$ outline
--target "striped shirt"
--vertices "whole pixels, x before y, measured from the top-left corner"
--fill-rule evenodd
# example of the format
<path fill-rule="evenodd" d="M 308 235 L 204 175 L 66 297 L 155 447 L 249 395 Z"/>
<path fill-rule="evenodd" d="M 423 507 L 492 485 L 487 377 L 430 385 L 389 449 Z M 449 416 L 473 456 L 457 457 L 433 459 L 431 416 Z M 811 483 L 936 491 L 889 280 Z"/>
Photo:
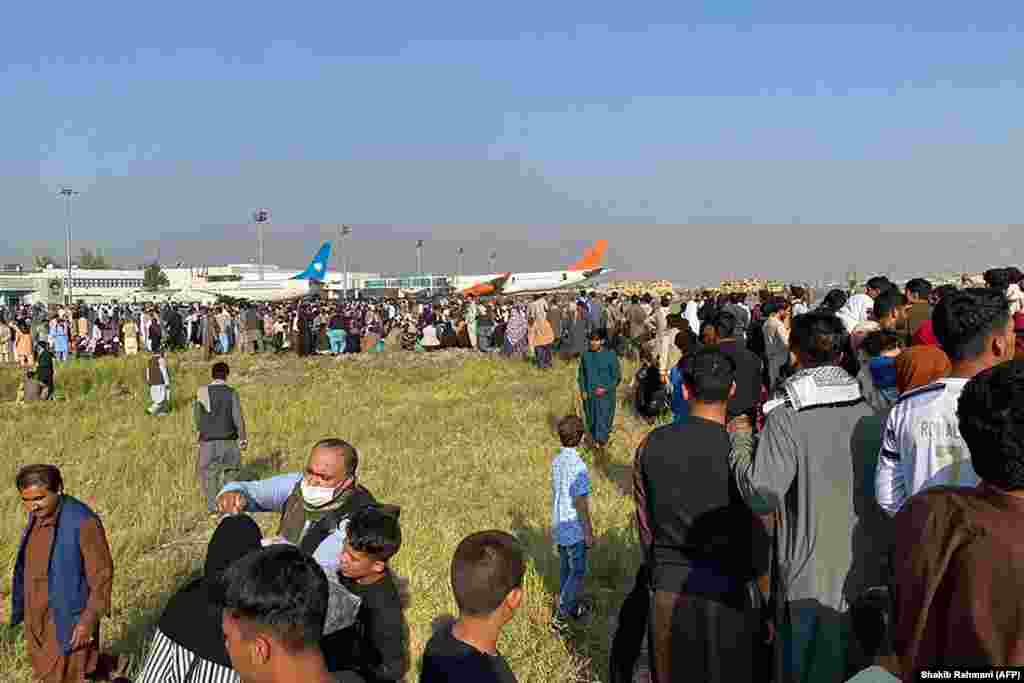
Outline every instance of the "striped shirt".
<path fill-rule="evenodd" d="M 234 670 L 201 658 L 191 651 L 177 644 L 157 629 L 143 667 L 137 676 L 135 683 L 240 683 L 240 676 Z"/>

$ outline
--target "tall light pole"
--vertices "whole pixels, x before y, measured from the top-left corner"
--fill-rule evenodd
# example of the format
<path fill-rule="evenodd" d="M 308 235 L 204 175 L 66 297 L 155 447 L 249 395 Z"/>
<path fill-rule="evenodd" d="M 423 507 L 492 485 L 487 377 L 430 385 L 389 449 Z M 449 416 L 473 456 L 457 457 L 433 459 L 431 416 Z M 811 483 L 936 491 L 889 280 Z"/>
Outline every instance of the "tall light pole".
<path fill-rule="evenodd" d="M 66 285 L 66 302 L 68 306 L 72 305 L 73 301 L 72 267 L 71 256 L 72 228 L 72 202 L 74 197 L 80 194 L 69 187 L 63 187 L 58 194 L 64 198 L 65 203 L 66 225 L 66 276 L 67 280 Z"/>
<path fill-rule="evenodd" d="M 460 279 L 463 275 L 463 264 L 464 248 L 460 246 L 457 251 L 458 258 L 457 263 L 457 274 Z"/>
<path fill-rule="evenodd" d="M 422 262 L 422 249 L 425 241 L 421 239 L 416 242 L 417 270 L 418 276 L 422 277 L 423 273 Z"/>
<path fill-rule="evenodd" d="M 263 209 L 259 209 L 253 212 L 253 219 L 257 226 L 258 240 L 259 281 L 264 281 L 264 224 L 268 222 L 270 215 L 269 210 Z"/>
<path fill-rule="evenodd" d="M 491 274 L 495 274 L 495 268 L 497 253 L 496 251 L 491 251 L 489 256 L 490 272 Z"/>
<path fill-rule="evenodd" d="M 343 291 L 344 298 L 348 299 L 349 281 L 349 263 L 348 254 L 344 247 L 345 242 L 344 238 L 352 233 L 352 227 L 345 225 L 339 225 L 338 229 L 339 239 L 339 257 L 342 262 L 344 272 Z"/>

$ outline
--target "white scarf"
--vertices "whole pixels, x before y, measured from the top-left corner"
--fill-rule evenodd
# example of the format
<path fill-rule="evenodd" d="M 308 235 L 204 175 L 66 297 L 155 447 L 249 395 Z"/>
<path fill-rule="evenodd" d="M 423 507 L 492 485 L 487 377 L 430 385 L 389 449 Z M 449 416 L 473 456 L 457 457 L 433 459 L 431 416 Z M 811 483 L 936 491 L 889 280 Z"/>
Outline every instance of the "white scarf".
<path fill-rule="evenodd" d="M 766 415 L 772 410 L 784 404 L 788 404 L 796 411 L 811 407 L 855 402 L 863 398 L 860 385 L 857 380 L 843 369 L 836 366 L 823 366 L 799 371 L 787 380 L 777 389 L 773 398 L 764 405 L 764 411 Z"/>

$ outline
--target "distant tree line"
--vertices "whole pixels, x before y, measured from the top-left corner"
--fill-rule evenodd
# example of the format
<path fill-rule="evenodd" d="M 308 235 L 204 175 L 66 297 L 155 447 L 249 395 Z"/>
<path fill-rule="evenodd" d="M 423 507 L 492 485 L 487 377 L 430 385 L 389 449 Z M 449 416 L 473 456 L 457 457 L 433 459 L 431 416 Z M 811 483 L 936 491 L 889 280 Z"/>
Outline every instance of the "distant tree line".
<path fill-rule="evenodd" d="M 103 255 L 98 250 L 94 251 L 86 248 L 82 248 L 77 259 L 72 259 L 72 265 L 82 269 L 93 270 L 112 269 L 111 265 Z M 34 264 L 37 269 L 45 269 L 51 265 L 55 268 L 63 267 L 66 263 L 62 260 L 59 260 L 49 255 L 38 255 L 34 257 Z"/>

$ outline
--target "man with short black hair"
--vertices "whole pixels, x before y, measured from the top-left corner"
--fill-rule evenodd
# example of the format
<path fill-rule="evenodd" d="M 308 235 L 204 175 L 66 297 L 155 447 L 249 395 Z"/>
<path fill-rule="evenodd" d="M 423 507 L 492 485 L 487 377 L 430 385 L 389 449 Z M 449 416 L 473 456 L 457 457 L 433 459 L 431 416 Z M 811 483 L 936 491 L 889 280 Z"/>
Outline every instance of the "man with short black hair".
<path fill-rule="evenodd" d="M 100 620 L 109 613 L 114 568 L 104 527 L 97 514 L 81 501 L 65 493 L 62 474 L 55 465 L 38 464 L 21 467 L 15 478 L 15 484 L 28 519 L 14 558 L 11 592 L 11 625 L 23 624 L 26 649 L 35 680 L 45 683 L 81 683 L 98 671 L 100 648 Z"/>
<path fill-rule="evenodd" d="M 859 422 L 872 415 L 856 379 L 840 367 L 847 337 L 841 320 L 830 314 L 816 312 L 794 318 L 789 339 L 792 354 L 796 359 L 796 372 L 780 384 L 773 399 L 765 405 L 766 423 L 752 459 L 750 434 L 738 433 L 735 437 L 735 475 L 740 493 L 754 512 L 774 521 L 776 553 L 775 601 L 781 611 L 776 617 L 776 660 L 783 668 L 775 680 L 801 682 L 841 680 L 860 667 L 847 650 L 848 604 L 867 587 L 852 569 L 860 560 L 851 541 L 858 525 L 863 483 L 854 474 L 853 436 Z"/>
<path fill-rule="evenodd" d="M 881 293 L 893 288 L 892 284 L 886 276 L 874 276 L 866 281 L 865 294 L 875 300 Z"/>
<path fill-rule="evenodd" d="M 876 495 L 881 508 L 894 516 L 907 499 L 923 489 L 940 485 L 974 486 L 979 480 L 971 464 L 972 455 L 957 426 L 956 408 L 959 397 L 968 381 L 978 373 L 993 366 L 1013 359 L 1016 339 L 1013 322 L 1005 295 L 998 290 L 981 288 L 956 291 L 944 297 L 935 308 L 932 319 L 934 332 L 952 364 L 951 375 L 936 382 L 903 394 L 887 419 L 876 474 Z"/>
<path fill-rule="evenodd" d="M 653 592 L 648 641 L 653 679 L 656 683 L 695 680 L 710 682 L 753 681 L 763 658 L 761 654 L 761 602 L 756 580 L 767 573 L 768 535 L 739 497 L 730 472 L 731 441 L 726 429 L 727 403 L 735 393 L 736 364 L 723 350 L 707 347 L 693 354 L 684 365 L 684 390 L 690 413 L 682 421 L 653 430 L 637 450 L 634 465 L 634 494 L 638 524 Z"/>
<path fill-rule="evenodd" d="M 714 343 L 718 348 L 732 359 L 736 367 L 736 389 L 728 404 L 728 416 L 729 420 L 745 414 L 753 421 L 755 417 L 756 407 L 761 397 L 762 375 L 762 363 L 760 357 L 748 349 L 736 335 L 737 322 L 732 311 L 727 308 L 719 312 L 712 318 L 711 323 L 715 331 Z"/>
<path fill-rule="evenodd" d="M 923 323 L 931 318 L 931 308 L 930 299 L 933 289 L 932 285 L 928 280 L 921 278 L 914 278 L 907 282 L 904 289 L 904 293 L 909 303 L 906 316 L 907 347 L 911 345 L 913 337 Z"/>
<path fill-rule="evenodd" d="M 326 438 L 313 445 L 304 471 L 285 474 L 258 481 L 231 482 L 224 486 L 216 500 L 217 510 L 222 513 L 259 512 L 281 512 L 281 519 L 278 534 L 316 559 L 327 571 L 337 572 L 340 566 L 340 558 L 347 536 L 347 526 L 352 516 L 361 509 L 375 502 L 373 495 L 358 482 L 359 455 L 352 445 L 340 438 Z"/>
<path fill-rule="evenodd" d="M 519 541 L 509 533 L 494 530 L 474 533 L 463 539 L 455 551 L 451 567 L 451 585 L 460 614 L 455 624 L 437 631 L 427 644 L 423 658 L 420 683 L 515 683 L 516 679 L 506 661 L 497 650 L 497 642 L 502 630 L 522 605 L 525 568 L 525 554 Z"/>
<path fill-rule="evenodd" d="M 335 679 L 328 671 L 320 647 L 320 641 L 326 620 L 329 594 L 328 580 L 322 568 L 296 548 L 278 545 L 251 553 L 234 562 L 220 578 L 218 591 L 223 608 L 222 623 L 227 651 L 233 667 L 244 683 L 334 683 Z"/>
<path fill-rule="evenodd" d="M 236 477 L 241 465 L 241 451 L 247 448 L 247 434 L 238 391 L 226 384 L 230 371 L 227 363 L 217 362 L 211 368 L 212 382 L 198 389 L 193 408 L 193 418 L 198 435 L 199 447 L 197 474 L 201 491 L 206 499 L 208 511 L 212 514 L 217 513 L 216 498 L 222 486 Z"/>
<path fill-rule="evenodd" d="M 731 312 L 735 319 L 735 327 L 730 336 L 734 337 L 740 344 L 746 346 L 747 331 L 751 322 L 751 311 L 746 305 L 747 294 L 740 292 L 735 292 L 729 295 L 729 303 L 722 307 L 722 312 Z"/>
<path fill-rule="evenodd" d="M 382 683 L 401 680 L 407 671 L 406 645 L 403 635 L 402 602 L 395 578 L 390 568 L 390 561 L 400 549 L 402 540 L 398 508 L 394 506 L 371 506 L 362 508 L 352 516 L 347 527 L 347 539 L 340 558 L 340 583 L 361 601 L 354 626 L 325 637 L 323 647 L 329 670 L 334 672 L 338 683 Z"/>
<path fill-rule="evenodd" d="M 894 288 L 883 291 L 875 298 L 873 308 L 873 319 L 882 330 L 893 330 L 897 329 L 904 317 L 907 300 L 905 296 Z"/>
<path fill-rule="evenodd" d="M 895 648 L 904 672 L 938 668 L 1021 666 L 1024 662 L 1024 634 L 1020 627 L 1019 608 L 1024 589 L 1024 555 L 1021 551 L 1020 531 L 1024 526 L 1024 363 L 1012 361 L 979 372 L 959 391 L 957 425 L 981 484 L 970 487 L 935 487 L 911 497 L 895 517 L 894 578 L 896 587 Z"/>

